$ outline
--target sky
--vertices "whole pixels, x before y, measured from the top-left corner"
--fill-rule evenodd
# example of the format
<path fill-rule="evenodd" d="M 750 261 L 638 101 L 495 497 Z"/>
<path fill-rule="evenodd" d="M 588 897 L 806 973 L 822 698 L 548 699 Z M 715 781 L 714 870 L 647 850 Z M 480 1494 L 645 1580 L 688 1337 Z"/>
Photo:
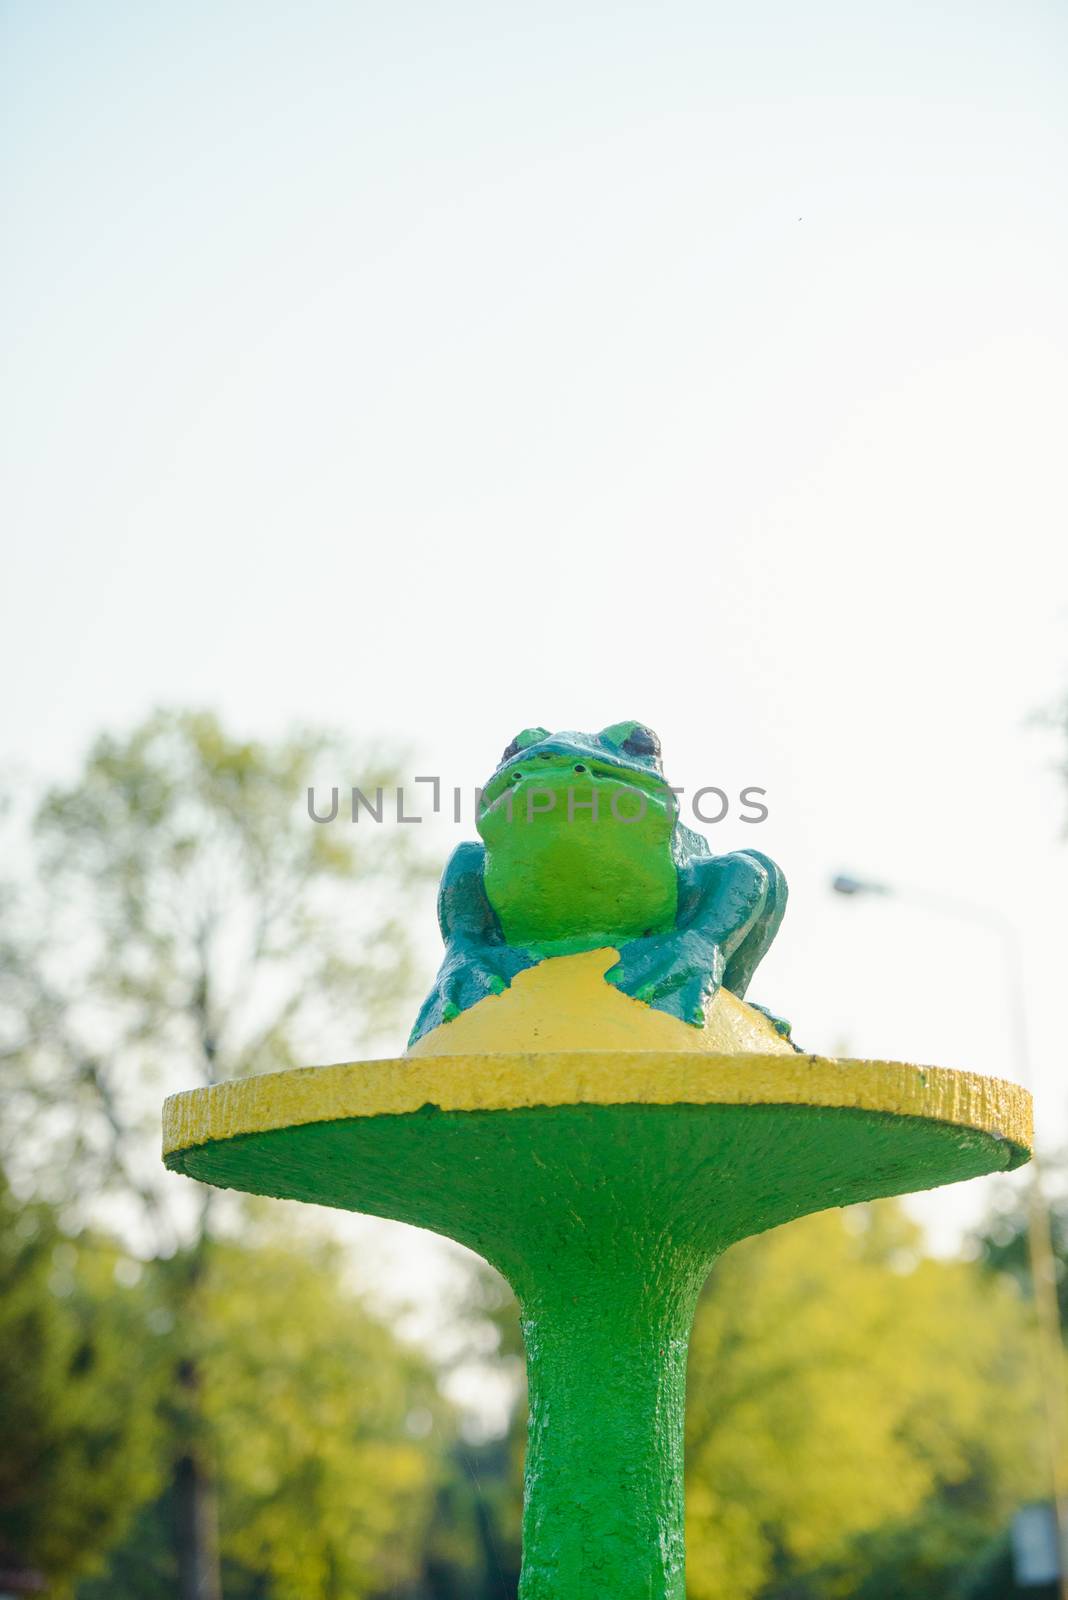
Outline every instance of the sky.
<path fill-rule="evenodd" d="M 305 719 L 404 745 L 411 770 L 471 788 L 522 726 L 594 730 L 633 716 L 657 728 L 675 784 L 766 788 L 767 822 L 747 827 L 736 810 L 707 831 L 716 851 L 756 845 L 785 867 L 792 906 L 750 994 L 789 1018 L 806 1048 L 1015 1074 L 1004 950 L 987 928 L 908 898 L 844 901 L 827 888 L 840 869 L 1000 911 L 1020 938 L 1041 1141 L 1051 1151 L 1068 1136 L 1064 1028 L 1067 793 L 1053 769 L 1058 748 L 1031 720 L 1068 690 L 1068 552 L 1064 452 L 1068 330 L 1068 13 L 1055 4 L 768 3 L 560 4 L 119 4 L 8 3 L 0 7 L 3 406 L 0 453 L 6 580 L 0 600 L 4 765 L 22 784 L 74 772 L 94 732 L 127 726 L 156 704 L 216 706 L 236 730 L 266 735 Z M 935 1242 L 953 1239 L 988 1201 L 982 1182 L 918 1202 Z M 433 1273 L 409 1229 L 391 1228 L 374 1245 L 402 1279 Z"/>

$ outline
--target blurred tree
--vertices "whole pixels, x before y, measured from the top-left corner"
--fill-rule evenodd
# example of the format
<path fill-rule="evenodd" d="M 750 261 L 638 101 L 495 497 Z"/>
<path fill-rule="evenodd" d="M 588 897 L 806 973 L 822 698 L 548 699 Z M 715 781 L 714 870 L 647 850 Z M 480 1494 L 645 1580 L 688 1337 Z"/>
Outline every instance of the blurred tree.
<path fill-rule="evenodd" d="M 373 1594 L 394 1592 L 418 1574 L 425 1537 L 454 1430 L 428 1361 L 401 1343 L 343 1286 L 345 1263 L 338 1247 L 296 1236 L 290 1240 L 217 1241 L 198 1289 L 193 1355 L 200 1378 L 198 1419 L 224 1466 L 219 1483 L 219 1541 L 227 1600 L 360 1600 Z M 79 1587 L 79 1600 L 150 1600 L 175 1589 L 179 1569 L 165 1534 L 181 1507 L 173 1482 L 157 1505 L 146 1507 L 128 1542 L 113 1552 L 105 1573 Z M 153 1270 L 164 1278 L 175 1266 L 164 1261 Z M 190 1359 L 188 1333 L 178 1348 Z"/>
<path fill-rule="evenodd" d="M 270 1573 L 272 1600 L 339 1600 L 397 1584 L 416 1570 L 435 1463 L 431 1440 L 452 1435 L 428 1364 L 355 1306 L 335 1285 L 343 1267 L 337 1251 L 321 1247 L 314 1261 L 272 1244 L 252 1251 L 221 1247 L 215 1251 L 204 1298 L 204 1414 L 227 1466 L 222 1512 L 223 1543 L 228 1555 L 249 1570 Z"/>
<path fill-rule="evenodd" d="M 949 1596 L 949 1600 L 1057 1600 L 1059 1585 L 1055 1582 L 1039 1584 L 1030 1583 L 1022 1587 L 1015 1582 L 1011 1535 L 1007 1532 L 991 1543 L 968 1568 L 964 1576 Z"/>
<path fill-rule="evenodd" d="M 408 829 L 317 825 L 308 817 L 304 792 L 315 777 L 338 783 L 351 774 L 365 788 L 392 782 L 388 765 L 371 753 L 359 765 L 337 739 L 309 730 L 269 744 L 234 739 L 210 713 L 157 713 L 125 738 L 101 737 L 77 781 L 48 793 L 35 819 L 38 877 L 29 906 L 45 908 L 31 929 L 8 908 L 8 982 L 0 998 L 7 1107 L 4 1150 L 13 1180 L 70 1207 L 112 1198 L 123 1224 L 158 1254 L 178 1253 L 168 1279 L 179 1346 L 175 1369 L 173 1489 L 180 1600 L 219 1600 L 211 1439 L 195 1325 L 213 1237 L 237 1203 L 163 1174 L 158 1161 L 158 1108 L 162 1092 L 324 1056 L 351 1057 L 393 1019 L 410 992 L 413 966 L 404 915 L 409 887 L 424 874 Z"/>
<path fill-rule="evenodd" d="M 466 1383 L 488 1384 L 504 1403 L 507 1425 L 502 1436 L 482 1437 L 482 1419 L 474 1419 L 479 1438 L 457 1437 L 449 1453 L 449 1471 L 440 1484 L 423 1554 L 421 1574 L 413 1590 L 403 1592 L 403 1600 L 515 1600 L 520 1568 L 523 1443 L 526 1425 L 523 1345 L 515 1299 L 502 1276 L 476 1257 L 469 1257 L 462 1274 L 443 1298 L 442 1311 L 450 1336 L 438 1353 L 446 1383 L 462 1372 Z"/>
<path fill-rule="evenodd" d="M 1025 1196 L 1015 1184 L 1004 1181 L 995 1187 L 986 1219 L 973 1238 L 973 1247 L 982 1266 L 995 1278 L 1005 1277 L 1027 1303 L 1033 1301 L 1033 1284 L 1028 1237 L 1029 1221 Z M 1062 1339 L 1068 1335 L 1068 1198 L 1065 1179 L 1068 1174 L 1068 1161 L 1062 1156 L 1042 1159 L 1042 1177 L 1047 1196 Z M 1008 1530 L 968 1571 L 960 1592 L 960 1600 L 1007 1600 L 1018 1593 L 1033 1595 L 1035 1600 L 1054 1595 L 1055 1585 L 1018 1592 L 1012 1581 L 1012 1563 Z"/>
<path fill-rule="evenodd" d="M 18 1205 L 0 1177 L 0 1518 L 0 1567 L 20 1565 L 37 1568 L 49 1576 L 51 1596 L 67 1595 L 71 1580 L 94 1564 L 158 1483 L 158 1427 L 155 1413 L 164 1370 L 150 1299 L 139 1284 L 140 1267 L 108 1241 L 92 1235 L 66 1236 L 47 1204 Z"/>
<path fill-rule="evenodd" d="M 1025 1201 L 1017 1184 L 1003 1183 L 995 1187 L 989 1213 L 975 1240 L 981 1261 L 991 1271 L 1009 1275 L 1026 1298 L 1031 1299 L 1033 1294 L 1028 1242 L 1028 1216 Z M 1043 1158 L 1042 1179 L 1048 1200 L 1058 1302 L 1063 1336 L 1068 1324 L 1068 1196 L 1067 1192 L 1068 1161 L 1062 1156 L 1058 1159 Z"/>
<path fill-rule="evenodd" d="M 514 1453 L 508 1437 L 475 1444 L 458 1440 L 450 1452 L 448 1473 L 440 1485 L 423 1552 L 419 1577 L 411 1591 L 404 1590 L 404 1600 L 516 1600 L 520 1570 L 519 1509 L 522 1495 L 516 1493 Z"/>
<path fill-rule="evenodd" d="M 716 1265 L 699 1307 L 691 1354 L 688 1418 L 688 1591 L 694 1600 L 943 1594 L 968 1545 L 996 1533 L 1010 1509 L 1040 1481 L 1037 1399 L 1027 1312 L 1011 1283 L 986 1281 L 973 1264 L 923 1258 L 916 1230 L 895 1204 L 884 1204 L 815 1216 L 735 1247 Z"/>

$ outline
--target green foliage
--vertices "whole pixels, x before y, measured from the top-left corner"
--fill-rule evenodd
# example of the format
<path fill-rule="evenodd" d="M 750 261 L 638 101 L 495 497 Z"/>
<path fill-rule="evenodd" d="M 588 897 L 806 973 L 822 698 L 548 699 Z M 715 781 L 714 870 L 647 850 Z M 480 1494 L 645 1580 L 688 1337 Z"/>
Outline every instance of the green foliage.
<path fill-rule="evenodd" d="M 1007 1533 L 987 1547 L 953 1590 L 948 1600 L 1058 1600 L 1059 1587 L 1056 1583 L 1030 1584 L 1025 1588 L 1018 1587 L 1014 1580 L 1014 1567 L 1010 1535 Z"/>
<path fill-rule="evenodd" d="M 275 1598 L 365 1592 L 376 1575 L 410 1564 L 395 1539 L 428 1505 L 433 1456 L 403 1432 L 407 1391 L 428 1392 L 428 1374 L 326 1282 L 327 1264 L 302 1263 L 299 1251 L 243 1249 L 215 1237 L 240 1225 L 241 1205 L 169 1178 L 159 1165 L 159 1111 L 165 1091 L 313 1060 L 356 1056 L 413 1007 L 416 993 L 406 913 L 409 887 L 428 876 L 410 829 L 316 825 L 305 809 L 308 784 L 391 783 L 390 763 L 315 730 L 264 743 L 235 738 L 209 713 L 160 712 L 123 737 L 101 736 L 77 779 L 48 793 L 34 822 L 35 866 L 0 935 L 0 1066 L 9 1109 L 3 1128 L 3 1151 L 22 1188 L 62 1204 L 70 1217 L 119 1217 L 141 1245 L 163 1257 L 146 1275 L 168 1327 L 162 1402 L 145 1401 L 136 1432 L 159 1476 L 173 1475 L 168 1518 L 143 1516 L 132 1538 L 151 1542 L 153 1529 L 211 1525 L 219 1497 L 229 1577 L 251 1564 L 257 1584 L 268 1574 Z M 148 1564 L 162 1576 L 155 1592 L 180 1592 L 193 1570 L 211 1571 L 212 1551 L 186 1534 Z M 115 1403 L 143 1375 L 142 1348 L 132 1339 L 115 1379 Z M 273 1411 L 250 1398 L 253 1373 L 279 1389 Z M 41 1557 L 52 1577 L 68 1565 L 57 1534 Z M 63 1525 L 42 1479 L 30 1477 L 42 1514 Z M 134 1470 L 129 1494 L 114 1495 L 119 1510 L 147 1497 Z M 86 1546 L 99 1548 L 120 1526 L 116 1516 Z M 325 1425 L 328 1413 L 346 1434 L 339 1441 Z"/>
<path fill-rule="evenodd" d="M 250 1251 L 231 1246 L 215 1247 L 199 1304 L 205 1332 L 200 1363 L 203 1379 L 203 1413 L 222 1472 L 219 1508 L 223 1554 L 249 1571 L 269 1574 L 271 1600 L 352 1600 L 399 1582 L 414 1572 L 439 1468 L 435 1457 L 448 1420 L 426 1362 L 404 1347 L 336 1286 L 343 1267 L 337 1253 L 322 1248 L 312 1257 L 272 1243 Z"/>
<path fill-rule="evenodd" d="M 976 1239 L 981 1261 L 992 1271 L 1010 1276 L 1027 1298 L 1032 1296 L 1031 1268 L 1029 1246 L 1029 1224 L 1026 1193 L 1018 1183 L 1003 1183 L 996 1188 L 990 1213 Z M 1058 1305 L 1062 1329 L 1068 1326 L 1068 1195 L 1066 1189 L 1068 1162 L 1062 1154 L 1060 1160 L 1044 1160 L 1042 1166 L 1042 1184 L 1047 1197 L 1050 1238 L 1053 1254 Z"/>
<path fill-rule="evenodd" d="M 37 878 L 27 897 L 38 918 L 17 967 L 22 1027 L 5 1030 L 17 1041 L 6 1067 L 17 1113 L 8 1124 L 6 1152 L 11 1168 L 60 1197 L 73 1188 L 138 1197 L 161 1243 L 176 1242 L 165 1213 L 174 1183 L 159 1198 L 162 1173 L 139 1157 L 156 1142 L 160 1096 L 167 1090 L 330 1057 L 349 1058 L 401 1018 L 416 992 L 406 913 L 408 888 L 428 875 L 408 828 L 313 824 L 306 811 L 306 788 L 315 776 L 389 783 L 389 765 L 372 750 L 359 758 L 335 738 L 309 729 L 269 743 L 236 739 L 209 713 L 160 712 L 123 737 L 98 738 L 77 781 L 51 790 L 40 806 L 35 823 Z"/>
<path fill-rule="evenodd" d="M 213 1244 L 201 1262 L 191 1300 L 177 1292 L 196 1333 L 173 1319 L 177 1284 L 190 1273 L 187 1256 L 142 1268 L 100 1235 L 66 1236 L 47 1205 L 20 1206 L 0 1187 L 0 1557 L 42 1569 L 58 1597 L 111 1553 L 106 1572 L 79 1585 L 81 1600 L 143 1600 L 176 1590 L 170 1492 L 156 1499 L 168 1467 L 176 1394 L 171 1379 L 180 1352 L 194 1359 L 199 1376 L 197 1423 L 202 1440 L 220 1465 L 221 1544 L 229 1600 L 259 1593 L 275 1600 L 356 1600 L 415 1579 L 453 1438 L 452 1420 L 424 1357 L 398 1342 L 343 1284 L 344 1263 L 338 1250 L 312 1240 Z"/>
<path fill-rule="evenodd" d="M 516 1461 L 508 1437 L 476 1446 L 462 1442 L 453 1447 L 448 1464 L 449 1470 L 439 1490 L 424 1548 L 422 1578 L 412 1595 L 412 1600 L 515 1600 L 520 1570 L 520 1522 L 521 1484 L 516 1477 Z"/>
<path fill-rule="evenodd" d="M 345 1263 L 339 1249 L 298 1234 L 287 1240 L 215 1243 L 202 1255 L 191 1290 L 178 1291 L 185 1318 L 165 1335 L 171 1367 L 182 1357 L 197 1371 L 195 1416 L 176 1424 L 180 1435 L 208 1454 L 217 1472 L 220 1544 L 227 1600 L 258 1596 L 281 1600 L 359 1600 L 415 1579 L 454 1430 L 426 1359 L 398 1341 L 344 1284 Z M 173 1519 L 173 1489 L 146 1508 L 101 1578 L 81 1586 L 78 1600 L 142 1600 L 175 1590 L 175 1563 L 168 1547 Z M 176 1281 L 188 1277 L 190 1261 L 181 1257 L 153 1269 L 160 1305 L 174 1301 Z M 170 1386 L 162 1408 L 174 1427 L 173 1409 L 183 1403 L 181 1388 Z"/>
<path fill-rule="evenodd" d="M 907 1595 L 910 1600 L 951 1600 L 974 1568 L 975 1552 L 990 1544 L 991 1511 L 979 1515 L 965 1504 L 958 1504 L 954 1492 L 942 1492 L 923 1505 L 919 1512 L 907 1519 L 886 1524 L 856 1538 L 845 1561 L 828 1569 L 815 1569 L 799 1589 L 773 1590 L 777 1596 L 812 1596 L 812 1600 L 821 1600 L 826 1594 L 847 1594 L 850 1600 L 890 1600 L 890 1596 Z"/>
<path fill-rule="evenodd" d="M 155 1490 L 159 1480 L 159 1429 L 154 1412 L 163 1372 L 151 1298 L 138 1282 L 138 1266 L 98 1236 L 64 1236 L 48 1206 L 19 1206 L 0 1180 L 0 1531 L 0 1566 L 4 1556 L 46 1572 L 53 1581 L 52 1594 L 63 1594 L 68 1580 L 91 1567 L 123 1531 L 134 1510 Z"/>
<path fill-rule="evenodd" d="M 939 1593 L 938 1578 L 1001 1526 L 1014 1505 L 1037 1485 L 1037 1402 L 1029 1317 L 1010 1283 L 985 1281 L 974 1265 L 920 1257 L 916 1234 L 895 1205 L 818 1215 L 735 1247 L 716 1267 L 699 1309 L 691 1356 L 688 1420 L 688 1591 L 693 1600 L 914 1594 Z M 895 1572 L 889 1587 L 880 1589 L 872 1572 Z"/>
<path fill-rule="evenodd" d="M 423 1581 L 417 1591 L 417 1600 L 514 1600 L 520 1568 L 524 1446 L 526 1431 L 525 1364 L 517 1301 L 503 1277 L 476 1257 L 454 1289 L 457 1298 L 450 1307 L 448 1294 L 443 1309 L 453 1328 L 452 1367 L 482 1368 L 488 1380 L 512 1398 L 506 1433 L 478 1444 L 459 1438 L 450 1453 L 448 1472 L 439 1489 L 426 1544 Z"/>

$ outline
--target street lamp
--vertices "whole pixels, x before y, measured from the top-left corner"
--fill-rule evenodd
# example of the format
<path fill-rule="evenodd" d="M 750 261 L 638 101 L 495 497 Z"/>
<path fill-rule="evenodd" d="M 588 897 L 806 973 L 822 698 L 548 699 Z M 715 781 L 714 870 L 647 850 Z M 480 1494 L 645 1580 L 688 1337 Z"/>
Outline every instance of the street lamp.
<path fill-rule="evenodd" d="M 1050 1215 L 1037 1153 L 1032 1158 L 1032 1176 L 1028 1191 L 1028 1256 L 1037 1315 L 1037 1326 L 1047 1428 L 1047 1441 L 1059 1553 L 1058 1590 L 1061 1600 L 1068 1600 L 1068 1482 L 1065 1477 L 1065 1448 L 1068 1443 L 1068 1410 L 1062 1373 L 1062 1335 Z M 965 900 L 838 873 L 831 881 L 833 891 L 844 896 L 893 896 L 909 904 L 983 926 L 1001 939 L 1011 1023 L 1015 1081 L 1031 1090 L 1032 1080 L 1021 945 L 1014 923 L 997 910 Z"/>
<path fill-rule="evenodd" d="M 848 896 L 860 894 L 867 894 L 884 895 L 892 893 L 890 886 L 874 881 L 862 880 L 846 874 L 838 874 L 832 881 L 832 887 L 836 893 Z"/>

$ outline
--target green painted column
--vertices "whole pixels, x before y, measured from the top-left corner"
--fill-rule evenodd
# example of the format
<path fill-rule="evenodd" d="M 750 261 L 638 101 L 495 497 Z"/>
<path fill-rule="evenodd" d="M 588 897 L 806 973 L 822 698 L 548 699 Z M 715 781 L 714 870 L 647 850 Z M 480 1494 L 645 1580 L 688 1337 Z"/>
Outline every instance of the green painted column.
<path fill-rule="evenodd" d="M 668 1250 L 654 1255 L 649 1242 L 629 1236 L 609 1267 L 591 1261 L 589 1248 L 575 1251 L 522 1300 L 530 1408 L 524 1507 L 521 1600 L 558 1600 L 565 1596 L 610 1596 L 619 1600 L 685 1600 L 683 1445 L 687 1348 L 703 1267 Z"/>

